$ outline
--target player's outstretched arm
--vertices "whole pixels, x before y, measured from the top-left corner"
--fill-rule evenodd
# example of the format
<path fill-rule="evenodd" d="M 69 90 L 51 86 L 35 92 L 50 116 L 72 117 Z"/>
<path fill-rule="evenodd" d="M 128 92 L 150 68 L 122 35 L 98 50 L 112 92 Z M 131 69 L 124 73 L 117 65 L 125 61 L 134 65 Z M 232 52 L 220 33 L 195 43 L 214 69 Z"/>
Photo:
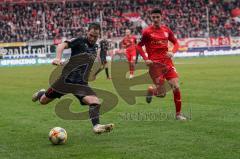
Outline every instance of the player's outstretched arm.
<path fill-rule="evenodd" d="M 64 43 L 59 44 L 57 47 L 56 57 L 52 62 L 53 65 L 61 65 L 62 64 L 61 57 L 62 59 L 63 50 L 67 48 L 68 48 L 68 44 L 64 42 Z"/>
<path fill-rule="evenodd" d="M 143 46 L 140 41 L 136 47 L 136 48 L 139 52 L 139 53 L 143 58 L 145 61 L 149 59 L 148 58 L 143 50 L 142 46 Z"/>
<path fill-rule="evenodd" d="M 169 51 L 168 50 L 167 56 L 170 58 L 172 58 L 176 52 L 177 52 L 179 48 L 179 44 L 176 38 L 175 37 L 173 32 L 169 29 L 169 38 L 168 39 L 171 43 L 172 41 L 173 47 L 173 49 Z"/>
<path fill-rule="evenodd" d="M 147 66 L 150 66 L 153 62 L 150 60 L 148 58 L 142 48 L 143 45 L 140 41 L 136 47 L 136 48 L 139 52 L 139 53 L 143 58 Z"/>

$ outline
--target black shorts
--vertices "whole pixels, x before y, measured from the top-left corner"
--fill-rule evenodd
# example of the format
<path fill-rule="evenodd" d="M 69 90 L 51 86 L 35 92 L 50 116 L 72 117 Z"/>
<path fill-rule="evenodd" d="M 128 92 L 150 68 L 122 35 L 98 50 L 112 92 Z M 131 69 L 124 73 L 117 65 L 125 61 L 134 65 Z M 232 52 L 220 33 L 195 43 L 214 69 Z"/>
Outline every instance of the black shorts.
<path fill-rule="evenodd" d="M 66 93 L 67 94 L 62 93 L 59 92 L 50 87 L 45 93 L 45 96 L 48 98 L 53 99 L 60 98 L 65 95 L 68 94 Z M 83 95 L 85 94 L 78 95 L 75 95 L 74 93 L 74 95 L 79 101 L 81 105 L 86 105 L 88 104 L 84 103 L 83 98 L 88 95 L 94 95 L 96 96 L 95 92 L 91 91 L 93 92 L 90 94 Z"/>
<path fill-rule="evenodd" d="M 107 63 L 107 59 L 106 58 L 107 54 L 104 52 L 100 52 L 100 56 L 101 62 L 102 64 L 106 64 Z"/>

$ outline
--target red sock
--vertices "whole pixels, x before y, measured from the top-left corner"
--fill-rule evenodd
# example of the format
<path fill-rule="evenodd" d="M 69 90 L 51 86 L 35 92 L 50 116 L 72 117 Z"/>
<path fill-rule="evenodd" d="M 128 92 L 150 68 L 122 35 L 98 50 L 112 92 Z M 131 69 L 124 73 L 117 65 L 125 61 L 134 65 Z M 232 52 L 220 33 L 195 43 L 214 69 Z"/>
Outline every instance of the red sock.
<path fill-rule="evenodd" d="M 181 110 L 181 96 L 180 89 L 178 88 L 173 91 L 175 105 L 176 111 L 176 115 L 180 114 Z"/>
<path fill-rule="evenodd" d="M 132 76 L 134 73 L 134 65 L 132 64 L 129 65 L 130 73 Z"/>

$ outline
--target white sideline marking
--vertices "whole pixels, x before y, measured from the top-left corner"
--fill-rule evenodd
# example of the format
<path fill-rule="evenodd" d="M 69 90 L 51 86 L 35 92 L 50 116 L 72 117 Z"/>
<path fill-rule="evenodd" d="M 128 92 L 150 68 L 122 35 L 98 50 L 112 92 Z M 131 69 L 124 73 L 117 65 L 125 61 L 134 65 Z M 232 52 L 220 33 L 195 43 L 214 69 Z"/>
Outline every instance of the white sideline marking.
<path fill-rule="evenodd" d="M 191 62 L 174 62 L 174 64 L 182 65 L 186 65 L 191 64 L 189 65 L 196 64 L 208 64 L 205 62 L 193 62 L 195 63 Z"/>

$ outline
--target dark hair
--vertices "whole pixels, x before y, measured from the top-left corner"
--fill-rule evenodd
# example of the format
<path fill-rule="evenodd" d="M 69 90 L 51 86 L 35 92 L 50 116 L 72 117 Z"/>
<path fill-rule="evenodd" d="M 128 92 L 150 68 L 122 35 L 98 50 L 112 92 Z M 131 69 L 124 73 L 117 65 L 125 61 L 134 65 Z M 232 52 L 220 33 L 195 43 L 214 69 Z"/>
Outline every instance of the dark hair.
<path fill-rule="evenodd" d="M 152 9 L 150 13 L 151 14 L 156 14 L 154 13 L 161 14 L 161 10 L 157 8 L 153 9 Z"/>
<path fill-rule="evenodd" d="M 89 30 L 93 29 L 101 31 L 101 27 L 99 23 L 95 22 L 91 23 L 90 23 L 88 27 L 88 31 L 91 31 Z"/>

